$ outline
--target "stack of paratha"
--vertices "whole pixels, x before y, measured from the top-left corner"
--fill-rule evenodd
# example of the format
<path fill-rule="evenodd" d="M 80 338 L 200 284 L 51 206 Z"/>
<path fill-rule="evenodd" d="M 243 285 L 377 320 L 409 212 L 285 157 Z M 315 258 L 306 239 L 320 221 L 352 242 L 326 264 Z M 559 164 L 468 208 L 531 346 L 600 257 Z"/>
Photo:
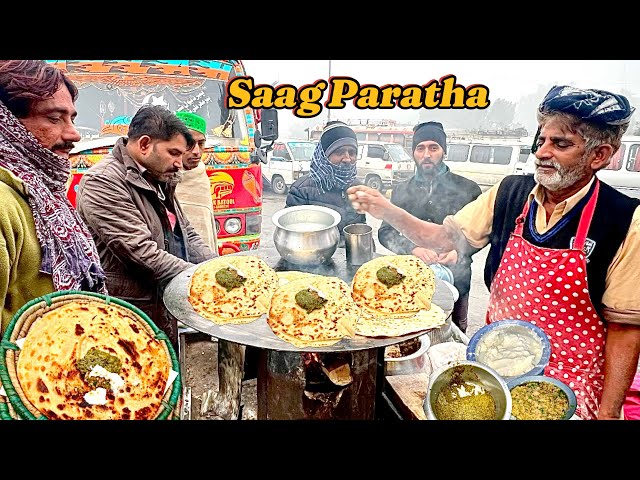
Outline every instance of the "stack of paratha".
<path fill-rule="evenodd" d="M 272 298 L 267 323 L 275 334 L 282 339 L 298 347 L 329 346 L 339 342 L 342 338 L 354 336 L 354 329 L 361 311 L 352 299 L 349 285 L 338 277 L 314 275 L 289 282 L 277 289 Z"/>
<path fill-rule="evenodd" d="M 414 255 L 389 255 L 375 258 L 359 267 L 352 281 L 352 297 L 362 311 L 362 316 L 356 327 L 356 334 L 373 337 L 388 337 L 399 336 L 444 325 L 446 318 L 444 311 L 439 307 L 431 303 L 435 288 L 435 275 L 428 265 Z"/>
<path fill-rule="evenodd" d="M 132 311 L 118 305 L 92 301 L 71 301 L 49 311 L 31 325 L 17 360 L 17 374 L 20 386 L 29 401 L 49 419 L 154 419 L 161 407 L 171 367 L 167 347 L 149 334 L 142 322 Z"/>
<path fill-rule="evenodd" d="M 279 280 L 275 271 L 263 260 L 256 256 L 250 255 L 227 255 L 212 259 L 199 265 L 195 271 L 190 281 L 188 298 L 195 311 L 201 316 L 211 320 L 217 324 L 243 324 L 252 322 L 268 311 L 271 297 L 279 285 Z"/>

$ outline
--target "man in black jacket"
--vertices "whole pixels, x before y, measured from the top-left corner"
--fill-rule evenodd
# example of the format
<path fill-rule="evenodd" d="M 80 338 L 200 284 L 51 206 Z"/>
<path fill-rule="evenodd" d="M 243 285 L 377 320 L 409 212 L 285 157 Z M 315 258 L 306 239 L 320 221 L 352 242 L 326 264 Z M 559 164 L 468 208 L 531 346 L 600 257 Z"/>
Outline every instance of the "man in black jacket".
<path fill-rule="evenodd" d="M 413 155 L 416 166 L 416 174 L 406 182 L 395 184 L 392 191 L 391 202 L 419 219 L 434 223 L 441 224 L 447 215 L 453 215 L 465 205 L 478 197 L 481 192 L 480 187 L 473 181 L 453 173 L 444 162 L 446 151 L 446 134 L 440 122 L 423 122 L 414 127 L 413 146 Z M 439 263 L 448 266 L 453 273 L 455 286 L 460 294 L 452 313 L 452 319 L 462 332 L 466 332 L 471 274 L 471 255 L 457 253 L 453 250 L 438 255 L 434 250 L 417 246 L 388 223 L 384 221 L 378 231 L 378 239 L 383 246 L 397 254 L 413 254 L 429 264 Z"/>
<path fill-rule="evenodd" d="M 343 228 L 348 225 L 356 223 L 366 223 L 366 216 L 355 211 L 347 197 L 346 189 L 352 185 L 360 183 L 356 180 L 357 139 L 355 134 L 351 128 L 342 122 L 334 121 L 326 125 L 312 157 L 310 168 L 310 173 L 296 180 L 291 186 L 286 199 L 286 206 L 309 205 L 317 205 L 330 208 L 338 212 L 342 216 L 338 228 L 340 235 L 340 241 L 339 246 L 344 246 L 344 237 Z"/>

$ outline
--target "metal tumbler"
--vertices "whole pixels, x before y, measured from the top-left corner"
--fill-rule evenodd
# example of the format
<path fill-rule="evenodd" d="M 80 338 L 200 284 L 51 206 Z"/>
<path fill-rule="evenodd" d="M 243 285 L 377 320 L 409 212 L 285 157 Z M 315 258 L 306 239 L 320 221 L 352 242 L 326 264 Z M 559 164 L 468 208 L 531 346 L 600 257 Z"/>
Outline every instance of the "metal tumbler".
<path fill-rule="evenodd" d="M 373 237 L 373 229 L 370 225 L 359 223 L 348 225 L 343 228 L 345 240 L 346 260 L 349 265 L 361 265 L 371 260 L 375 249 Z"/>

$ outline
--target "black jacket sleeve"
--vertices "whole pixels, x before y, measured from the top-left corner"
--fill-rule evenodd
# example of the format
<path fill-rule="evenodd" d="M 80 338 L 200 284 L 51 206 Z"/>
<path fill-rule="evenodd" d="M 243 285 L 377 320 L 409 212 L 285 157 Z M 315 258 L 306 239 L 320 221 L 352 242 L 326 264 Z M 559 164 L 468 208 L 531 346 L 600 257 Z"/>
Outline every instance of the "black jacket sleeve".
<path fill-rule="evenodd" d="M 416 245 L 384 220 L 378 230 L 378 241 L 387 249 L 397 254 L 411 254 Z M 390 201 L 395 205 L 397 199 L 400 194 L 401 188 L 397 187 L 393 189 Z"/>

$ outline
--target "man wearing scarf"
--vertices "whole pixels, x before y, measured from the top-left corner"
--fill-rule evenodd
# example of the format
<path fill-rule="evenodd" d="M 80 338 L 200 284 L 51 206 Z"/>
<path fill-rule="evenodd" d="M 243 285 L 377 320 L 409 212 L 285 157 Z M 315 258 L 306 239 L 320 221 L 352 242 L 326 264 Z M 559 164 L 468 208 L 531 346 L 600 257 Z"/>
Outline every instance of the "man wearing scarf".
<path fill-rule="evenodd" d="M 413 156 L 416 167 L 416 174 L 407 181 L 394 185 L 391 197 L 391 202 L 421 220 L 441 224 L 446 216 L 455 214 L 464 206 L 478 197 L 481 193 L 480 187 L 473 181 L 452 172 L 444 162 L 444 157 L 447 151 L 446 134 L 441 123 L 431 121 L 418 124 L 414 127 L 413 144 Z M 440 263 L 449 267 L 453 273 L 455 286 L 460 294 L 454 305 L 452 320 L 462 331 L 466 333 L 469 295 L 471 279 L 471 256 L 467 254 L 458 256 L 455 250 L 438 255 L 434 250 L 418 246 L 402 234 L 387 222 L 382 222 L 378 232 L 378 237 L 381 244 L 396 254 L 413 254 L 429 264 Z"/>
<path fill-rule="evenodd" d="M 340 241 L 339 246 L 344 246 L 344 235 L 343 228 L 348 225 L 356 223 L 366 223 L 366 216 L 355 211 L 347 197 L 346 190 L 349 186 L 360 183 L 356 179 L 357 138 L 352 129 L 342 122 L 334 121 L 327 124 L 315 149 L 312 157 L 309 174 L 298 179 L 291 185 L 286 200 L 286 207 L 301 205 L 317 205 L 330 208 L 338 212 L 342 216 L 338 228 L 340 235 Z"/>
<path fill-rule="evenodd" d="M 91 234 L 66 197 L 66 186 L 70 173 L 69 152 L 81 137 L 74 125 L 76 111 L 74 104 L 78 91 L 74 84 L 58 69 L 40 60 L 1 60 L 0 65 L 0 206 L 0 291 L 1 333 L 5 330 L 14 314 L 26 303 L 34 298 L 56 291 L 67 290 L 84 290 L 106 294 L 105 278 Z"/>
<path fill-rule="evenodd" d="M 640 351 L 640 297 L 637 293 L 637 273 L 640 268 L 640 200 L 628 197 L 598 179 L 595 172 L 607 166 L 620 145 L 634 109 L 624 96 L 601 90 L 554 85 L 537 110 L 539 129 L 532 149 L 536 156 L 535 176 L 508 176 L 452 216 L 445 218 L 442 226 L 422 221 L 392 205 L 375 191 L 360 187 L 351 188 L 348 195 L 356 207 L 388 222 L 417 244 L 437 250 L 480 248 L 490 244 L 485 270 L 485 282 L 490 289 L 487 323 L 512 318 L 530 321 L 544 330 L 552 344 L 551 358 L 544 374 L 566 383 L 577 395 L 577 416 L 583 419 L 620 419 L 625 395 L 634 377 Z"/>

